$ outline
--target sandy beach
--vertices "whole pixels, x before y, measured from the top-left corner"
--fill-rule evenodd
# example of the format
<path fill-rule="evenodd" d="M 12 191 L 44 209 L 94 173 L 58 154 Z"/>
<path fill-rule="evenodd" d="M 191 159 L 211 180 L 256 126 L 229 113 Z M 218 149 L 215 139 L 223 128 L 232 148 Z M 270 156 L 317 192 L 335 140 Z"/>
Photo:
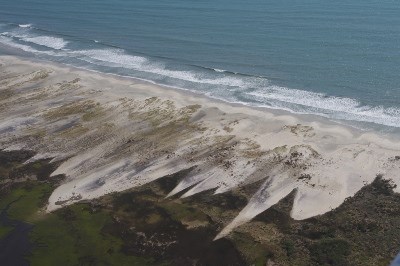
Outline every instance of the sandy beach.
<path fill-rule="evenodd" d="M 165 176 L 187 169 L 191 170 L 167 196 L 178 195 L 185 198 L 207 190 L 218 194 L 258 182 L 262 184 L 236 218 L 227 225 L 216 238 L 225 237 L 236 227 L 245 223 L 269 208 L 294 191 L 295 195 L 291 215 L 294 219 L 301 220 L 325 213 L 336 208 L 366 185 L 372 183 L 379 174 L 397 184 L 396 192 L 400 192 L 400 145 L 398 141 L 372 132 L 365 132 L 312 116 L 296 115 L 277 110 L 259 109 L 225 103 L 188 92 L 163 87 L 143 81 L 9 56 L 0 56 L 0 150 L 33 150 L 38 154 L 28 162 L 45 158 L 64 162 L 52 175 L 65 174 L 68 179 L 53 192 L 48 201 L 47 211 L 51 212 L 66 205 L 143 185 Z"/>

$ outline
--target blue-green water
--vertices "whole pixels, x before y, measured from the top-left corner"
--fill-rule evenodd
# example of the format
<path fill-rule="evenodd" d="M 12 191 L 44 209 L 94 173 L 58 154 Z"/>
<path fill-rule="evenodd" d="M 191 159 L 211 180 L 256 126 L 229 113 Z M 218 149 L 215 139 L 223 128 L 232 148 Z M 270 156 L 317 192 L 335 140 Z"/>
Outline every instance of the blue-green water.
<path fill-rule="evenodd" d="M 298 0 L 289 1 L 251 0 L 246 1 L 230 0 L 96 0 L 71 0 L 67 1 L 45 0 L 0 0 L 0 43 L 32 53 L 39 58 L 70 64 L 85 68 L 145 79 L 161 84 L 201 92 L 209 96 L 232 102 L 289 110 L 293 112 L 317 114 L 355 124 L 366 122 L 378 128 L 400 127 L 400 3 L 396 0 L 340 0 L 336 1 Z"/>

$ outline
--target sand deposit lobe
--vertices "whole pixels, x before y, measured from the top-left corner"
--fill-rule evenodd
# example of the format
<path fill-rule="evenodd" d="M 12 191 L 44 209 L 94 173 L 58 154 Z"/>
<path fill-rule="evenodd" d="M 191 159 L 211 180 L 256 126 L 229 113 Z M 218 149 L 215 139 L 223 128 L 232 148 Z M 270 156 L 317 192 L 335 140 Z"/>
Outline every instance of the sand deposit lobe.
<path fill-rule="evenodd" d="M 241 106 L 235 106 L 188 94 L 132 79 L 122 79 L 117 77 L 12 57 L 0 56 L 0 149 L 12 150 L 29 149 L 38 153 L 31 161 L 47 158 L 64 161 L 52 175 L 65 174 L 68 179 L 50 195 L 47 212 L 78 201 L 92 199 L 114 192 L 122 191 L 151 182 L 182 170 L 191 170 L 167 196 L 188 197 L 211 189 L 216 194 L 258 182 L 262 184 L 235 219 L 224 228 L 216 238 L 224 237 L 236 227 L 247 222 L 279 201 L 295 189 L 296 193 L 291 214 L 294 219 L 304 219 L 328 212 L 343 203 L 346 198 L 352 196 L 364 186 L 372 182 L 378 174 L 400 185 L 400 143 L 372 133 L 361 132 L 328 122 L 304 120 L 302 117 Z M 395 192 L 400 192 L 398 185 Z"/>

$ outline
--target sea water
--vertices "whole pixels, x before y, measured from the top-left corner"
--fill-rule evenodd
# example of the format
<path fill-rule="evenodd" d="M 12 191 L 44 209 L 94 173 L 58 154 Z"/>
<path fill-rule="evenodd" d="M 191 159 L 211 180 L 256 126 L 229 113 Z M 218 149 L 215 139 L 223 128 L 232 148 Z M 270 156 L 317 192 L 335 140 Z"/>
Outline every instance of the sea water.
<path fill-rule="evenodd" d="M 250 0 L 246 1 L 232 0 L 73 0 L 66 1 L 45 0 L 0 0 L 0 54 L 10 53 L 10 48 L 38 58 L 89 69 L 144 79 L 160 84 L 198 92 L 225 101 L 286 110 L 297 113 L 316 114 L 335 120 L 365 128 L 373 127 L 385 131 L 400 127 L 400 3 L 396 0 L 339 0 L 335 1 L 321 0 Z"/>

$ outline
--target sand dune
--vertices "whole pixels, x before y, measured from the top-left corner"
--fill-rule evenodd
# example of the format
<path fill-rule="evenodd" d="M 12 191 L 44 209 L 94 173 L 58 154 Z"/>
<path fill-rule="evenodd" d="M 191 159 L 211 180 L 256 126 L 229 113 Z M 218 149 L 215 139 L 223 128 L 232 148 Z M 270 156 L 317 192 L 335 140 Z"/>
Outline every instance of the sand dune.
<path fill-rule="evenodd" d="M 184 169 L 193 169 L 170 193 L 170 197 L 184 191 L 182 197 L 188 197 L 207 190 L 213 190 L 217 194 L 257 182 L 264 182 L 236 218 L 221 231 L 217 238 L 225 236 L 236 227 L 264 211 L 294 190 L 296 194 L 291 215 L 295 219 L 304 219 L 325 213 L 337 207 L 380 174 L 400 185 L 400 144 L 397 140 L 350 128 L 314 117 L 293 115 L 288 113 L 228 104 L 212 100 L 201 96 L 166 88 L 132 79 L 128 79 L 8 56 L 0 56 L 0 149 L 30 149 L 39 153 L 32 159 L 51 158 L 64 161 L 52 175 L 65 174 L 68 179 L 50 195 L 47 211 L 52 211 L 65 205 L 142 185 Z M 395 191 L 400 192 L 400 186 Z"/>

